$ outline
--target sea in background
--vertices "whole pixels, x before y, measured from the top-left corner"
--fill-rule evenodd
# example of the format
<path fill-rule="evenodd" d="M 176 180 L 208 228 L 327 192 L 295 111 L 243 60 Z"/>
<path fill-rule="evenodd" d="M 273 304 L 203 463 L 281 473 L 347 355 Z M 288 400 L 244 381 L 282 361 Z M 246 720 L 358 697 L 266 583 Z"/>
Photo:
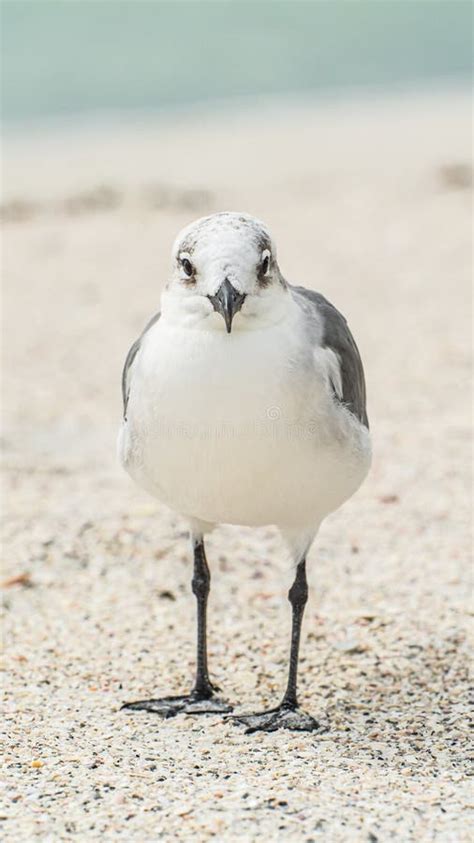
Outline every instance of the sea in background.
<path fill-rule="evenodd" d="M 153 114 L 196 106 L 254 100 L 256 105 L 269 95 L 285 98 L 334 95 L 437 87 L 441 83 L 468 85 L 471 71 L 471 3 L 463 0 L 396 0 L 348 2 L 265 1 L 189 0 L 158 2 L 98 0 L 6 0 L 1 4 L 2 28 L 2 95 L 4 128 L 61 120 L 87 121 L 132 113 Z"/>

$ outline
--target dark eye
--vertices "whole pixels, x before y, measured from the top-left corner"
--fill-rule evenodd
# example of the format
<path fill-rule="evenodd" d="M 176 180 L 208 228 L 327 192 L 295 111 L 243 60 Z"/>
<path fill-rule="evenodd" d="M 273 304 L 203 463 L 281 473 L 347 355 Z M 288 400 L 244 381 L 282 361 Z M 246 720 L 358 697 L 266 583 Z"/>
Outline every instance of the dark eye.
<path fill-rule="evenodd" d="M 192 277 L 194 273 L 194 269 L 192 264 L 188 259 L 184 258 L 181 262 L 182 267 L 187 277 Z"/>
<path fill-rule="evenodd" d="M 269 267 L 270 259 L 268 255 L 263 259 L 261 266 L 261 274 L 266 275 L 268 271 Z"/>

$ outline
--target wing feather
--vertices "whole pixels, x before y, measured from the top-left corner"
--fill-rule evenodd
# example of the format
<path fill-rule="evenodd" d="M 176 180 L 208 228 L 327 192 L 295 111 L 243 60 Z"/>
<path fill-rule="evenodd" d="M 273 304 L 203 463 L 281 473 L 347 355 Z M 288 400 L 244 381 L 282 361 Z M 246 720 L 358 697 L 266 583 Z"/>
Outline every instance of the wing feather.
<path fill-rule="evenodd" d="M 126 358 L 122 374 L 122 379 L 121 383 L 122 387 L 123 411 L 123 417 L 126 421 L 126 414 L 130 391 L 132 376 L 133 364 L 142 344 L 144 338 L 149 329 L 157 322 L 160 317 L 160 312 L 157 312 L 147 324 L 144 330 L 138 339 L 134 342 L 129 351 Z"/>
<path fill-rule="evenodd" d="M 315 320 L 321 316 L 323 325 L 322 346 L 332 350 L 338 359 L 340 367 L 340 384 L 333 382 L 334 397 L 347 407 L 358 419 L 364 426 L 369 427 L 366 405 L 366 391 L 364 371 L 359 351 L 344 316 L 321 294 L 303 287 L 288 285 L 295 297 L 305 302 L 305 308 L 309 313 L 313 310 Z"/>

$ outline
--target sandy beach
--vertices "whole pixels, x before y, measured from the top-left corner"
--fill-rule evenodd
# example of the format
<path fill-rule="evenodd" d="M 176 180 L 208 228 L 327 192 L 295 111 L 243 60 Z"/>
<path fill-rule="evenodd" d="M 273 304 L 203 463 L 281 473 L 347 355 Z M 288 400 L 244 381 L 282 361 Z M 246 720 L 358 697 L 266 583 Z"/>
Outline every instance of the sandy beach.
<path fill-rule="evenodd" d="M 3 270 L 4 618 L 6 656 L 4 840 L 247 841 L 402 841 L 460 843 L 469 839 L 467 703 L 470 617 L 470 315 L 472 191 L 470 102 L 463 92 L 347 103 L 327 102 L 236 112 L 181 114 L 158 121 L 133 119 L 106 126 L 25 131 L 5 138 L 2 210 Z M 327 717 L 331 728 L 321 736 L 284 732 L 246 737 L 242 728 L 216 717 L 167 719 L 118 711 L 123 700 L 186 690 L 194 667 L 194 599 L 190 591 L 191 561 L 184 524 L 133 485 L 115 461 L 115 438 L 121 415 L 120 376 L 126 351 L 158 306 L 174 235 L 191 219 L 221 209 L 245 210 L 267 221 L 278 244 L 280 266 L 287 279 L 320 290 L 347 316 L 365 363 L 375 458 L 370 476 L 358 495 L 325 522 L 309 557 L 310 597 L 305 618 L 301 665 L 301 701 L 309 712 Z M 278 699 L 285 681 L 290 612 L 286 597 L 290 576 L 276 530 L 220 527 L 207 542 L 212 575 L 209 632 L 211 674 L 240 711 L 254 710 Z"/>

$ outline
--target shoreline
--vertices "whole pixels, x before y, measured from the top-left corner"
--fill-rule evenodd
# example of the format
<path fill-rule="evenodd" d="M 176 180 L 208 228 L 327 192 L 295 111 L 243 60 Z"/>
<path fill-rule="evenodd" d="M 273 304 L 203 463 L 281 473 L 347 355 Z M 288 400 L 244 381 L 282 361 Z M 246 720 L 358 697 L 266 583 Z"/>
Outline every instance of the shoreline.
<path fill-rule="evenodd" d="M 239 97 L 220 98 L 166 106 L 160 109 L 135 108 L 74 112 L 20 120 L 11 119 L 5 122 L 3 132 L 7 139 L 31 133 L 51 134 L 57 131 L 103 131 L 130 126 L 142 128 L 174 125 L 189 121 L 207 121 L 223 117 L 237 120 L 253 117 L 264 105 L 265 117 L 273 118 L 279 114 L 338 108 L 347 109 L 370 109 L 381 105 L 389 107 L 455 98 L 470 98 L 472 94 L 469 80 L 451 79 L 445 77 L 426 83 L 401 83 L 386 87 L 381 85 L 339 88 L 317 91 L 258 94 Z"/>

